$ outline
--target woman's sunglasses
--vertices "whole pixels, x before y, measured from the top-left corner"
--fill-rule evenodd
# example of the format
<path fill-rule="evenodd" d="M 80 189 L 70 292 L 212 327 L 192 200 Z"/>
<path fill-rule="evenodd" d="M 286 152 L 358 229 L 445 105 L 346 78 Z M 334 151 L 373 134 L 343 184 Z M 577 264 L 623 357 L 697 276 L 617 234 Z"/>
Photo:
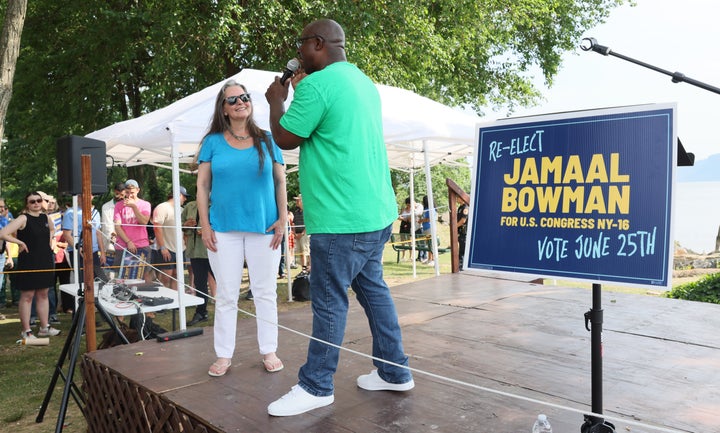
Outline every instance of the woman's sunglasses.
<path fill-rule="evenodd" d="M 236 104 L 238 100 L 238 99 L 244 103 L 250 102 L 251 101 L 251 97 L 249 94 L 245 93 L 240 95 L 227 97 L 225 100 L 226 101 L 228 105 L 232 106 Z"/>
<path fill-rule="evenodd" d="M 45 200 L 41 199 L 36 199 L 38 200 L 28 200 L 27 203 L 31 205 L 34 204 L 43 204 L 41 203 Z"/>

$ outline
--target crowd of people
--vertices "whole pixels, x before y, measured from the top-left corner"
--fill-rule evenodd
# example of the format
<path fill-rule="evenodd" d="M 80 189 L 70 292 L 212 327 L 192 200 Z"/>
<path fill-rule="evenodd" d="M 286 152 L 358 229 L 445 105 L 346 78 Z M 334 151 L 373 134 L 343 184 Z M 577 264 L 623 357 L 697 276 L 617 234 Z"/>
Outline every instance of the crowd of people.
<path fill-rule="evenodd" d="M 71 196 L 60 202 L 53 196 L 40 191 L 34 191 L 25 197 L 25 206 L 14 215 L 4 198 L 0 198 L 0 307 L 18 308 L 21 320 L 21 338 L 59 335 L 61 331 L 51 326 L 60 324 L 59 314 L 73 315 L 75 308 L 75 296 L 59 290 L 59 285 L 72 283 L 75 258 L 74 250 L 78 248 L 78 280 L 83 281 L 82 228 L 82 210 L 73 211 Z M 135 179 L 113 184 L 112 197 L 98 209 L 93 205 L 91 211 L 93 264 L 94 274 L 106 280 L 116 276 L 123 257 L 130 263 L 140 263 L 139 270 L 128 272 L 128 276 L 140 276 L 148 282 L 158 279 L 164 286 L 177 289 L 175 266 L 177 249 L 174 232 L 175 221 L 172 194 L 168 193 L 168 200 L 155 206 L 139 197 L 140 185 Z M 200 226 L 196 201 L 186 202 L 189 196 L 186 188 L 180 187 L 182 212 L 183 244 L 184 257 L 190 262 L 185 268 L 191 276 L 191 292 L 199 291 L 205 302 L 198 306 L 188 325 L 192 326 L 208 320 L 207 308 L 208 296 L 215 297 L 215 282 L 209 263 L 206 248 L 194 227 Z M 38 261 L 36 254 L 43 254 L 44 244 L 28 253 L 28 235 L 36 242 L 40 235 L 35 232 L 35 220 L 39 215 L 48 220 L 41 230 L 47 230 L 51 261 Z M 291 255 L 294 251 L 293 212 L 285 205 L 290 232 Z M 286 277 L 284 264 L 276 266 L 278 279 Z M 297 268 L 294 258 L 288 266 Z M 6 320 L 5 315 L 0 313 L 0 320 Z M 38 332 L 31 329 L 39 325 Z M 123 255 L 125 249 L 131 254 Z M 303 263 L 310 260 L 302 257 Z"/>

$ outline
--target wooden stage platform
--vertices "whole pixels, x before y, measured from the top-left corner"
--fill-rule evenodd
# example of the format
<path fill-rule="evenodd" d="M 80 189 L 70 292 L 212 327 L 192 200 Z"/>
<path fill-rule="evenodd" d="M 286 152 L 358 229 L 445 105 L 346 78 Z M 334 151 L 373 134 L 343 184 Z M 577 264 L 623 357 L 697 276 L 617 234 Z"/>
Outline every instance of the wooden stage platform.
<path fill-rule="evenodd" d="M 589 412 L 591 403 L 590 333 L 585 329 L 584 314 L 591 306 L 591 292 L 585 289 L 549 286 L 488 278 L 461 273 L 437 277 L 392 288 L 403 329 L 404 342 L 412 368 L 433 374 L 414 373 L 416 388 L 408 393 L 370 392 L 357 388 L 355 378 L 372 370 L 370 359 L 343 351 L 335 381 L 335 404 L 297 416 L 278 419 L 267 415 L 266 406 L 297 383 L 297 371 L 305 359 L 307 338 L 281 329 L 279 355 L 285 363 L 285 370 L 270 375 L 263 370 L 257 350 L 254 320 L 241 321 L 233 366 L 224 378 L 210 378 L 205 371 L 215 358 L 212 346 L 212 327 L 205 328 L 204 335 L 165 343 L 149 341 L 93 352 L 83 358 L 84 385 L 89 394 L 90 431 L 279 432 L 368 432 L 529 433 L 537 413 L 546 413 L 556 433 L 579 432 L 584 417 L 563 407 Z M 604 413 L 609 416 L 662 427 L 658 429 L 613 420 L 617 432 L 720 432 L 720 306 L 716 305 L 607 292 L 603 294 L 604 323 Z M 358 303 L 352 300 L 344 347 L 364 353 L 370 353 L 370 337 L 366 320 Z M 280 325 L 306 333 L 311 329 L 310 306 L 280 314 Z M 556 405 L 548 406 L 512 397 L 518 395 Z M 500 391 L 504 394 L 491 393 L 484 388 Z"/>

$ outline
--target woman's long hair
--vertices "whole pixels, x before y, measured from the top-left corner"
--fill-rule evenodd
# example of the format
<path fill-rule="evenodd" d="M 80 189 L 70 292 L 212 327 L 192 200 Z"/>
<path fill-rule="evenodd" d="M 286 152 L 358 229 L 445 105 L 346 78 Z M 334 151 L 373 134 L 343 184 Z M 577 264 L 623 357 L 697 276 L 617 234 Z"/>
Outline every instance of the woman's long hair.
<path fill-rule="evenodd" d="M 243 85 L 231 79 L 224 84 L 216 96 L 215 106 L 213 115 L 209 129 L 201 141 L 194 159 L 194 164 L 197 165 L 200 151 L 203 141 L 210 135 L 216 133 L 223 133 L 230 128 L 230 120 L 223 112 L 223 105 L 225 102 L 225 93 L 228 88 L 236 86 L 241 87 L 246 94 L 248 89 Z M 274 159 L 273 151 L 267 138 L 266 132 L 258 126 L 254 119 L 254 105 L 251 105 L 252 110 L 247 119 L 247 125 L 248 131 L 253 140 L 253 144 L 259 155 L 259 173 L 261 173 L 264 165 L 265 154 L 262 148 L 262 143 L 264 142 L 270 156 Z"/>

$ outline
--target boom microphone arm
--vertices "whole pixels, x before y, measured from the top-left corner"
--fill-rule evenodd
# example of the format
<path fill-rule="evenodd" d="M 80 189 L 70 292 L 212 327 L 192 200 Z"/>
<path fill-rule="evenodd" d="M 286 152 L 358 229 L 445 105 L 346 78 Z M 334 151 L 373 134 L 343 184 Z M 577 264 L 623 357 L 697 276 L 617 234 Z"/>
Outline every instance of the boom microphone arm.
<path fill-rule="evenodd" d="M 710 85 L 686 76 L 680 72 L 671 72 L 638 60 L 629 57 L 612 51 L 609 47 L 598 44 L 595 38 L 590 37 L 582 39 L 580 47 L 583 51 L 593 51 L 606 56 L 611 55 L 622 59 L 632 63 L 636 64 L 672 77 L 672 83 L 678 83 L 685 82 L 720 95 L 720 88 L 716 87 Z"/>

